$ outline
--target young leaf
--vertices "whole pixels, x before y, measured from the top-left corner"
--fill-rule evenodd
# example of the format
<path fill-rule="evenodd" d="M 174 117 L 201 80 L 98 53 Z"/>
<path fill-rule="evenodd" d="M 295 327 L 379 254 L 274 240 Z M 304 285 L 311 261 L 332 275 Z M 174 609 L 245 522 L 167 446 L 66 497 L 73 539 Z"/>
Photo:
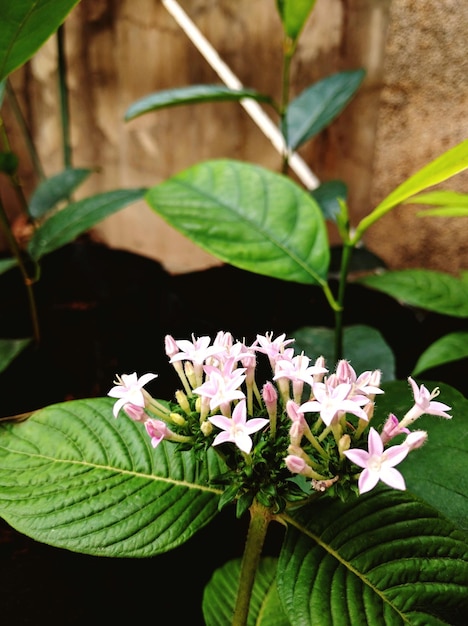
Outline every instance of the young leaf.
<path fill-rule="evenodd" d="M 31 256 L 36 261 L 45 255 L 67 244 L 106 217 L 130 204 L 143 198 L 147 189 L 124 189 L 105 192 L 71 203 L 61 210 L 54 214 L 36 229 L 30 241 L 28 249 Z"/>
<path fill-rule="evenodd" d="M 215 572 L 205 588 L 202 607 L 206 626 L 224 626 L 231 623 L 236 601 L 236 594 L 240 576 L 241 560 L 239 559 L 227 563 Z M 256 576 L 249 610 L 248 625 L 265 626 L 287 626 L 291 624 L 284 613 L 277 593 L 276 582 L 277 559 L 266 557 L 260 561 L 259 567 Z"/>
<path fill-rule="evenodd" d="M 297 39 L 309 16 L 317 0 L 276 0 L 277 8 L 283 27 L 285 34 L 293 40 Z"/>
<path fill-rule="evenodd" d="M 289 179 L 259 166 L 232 160 L 214 160 L 201 163 L 152 188 L 146 196 L 148 204 L 172 226 L 207 251 L 222 260 L 242 269 L 285 280 L 308 284 L 316 283 L 323 284 L 327 276 L 329 260 L 329 249 L 325 223 L 318 207 L 306 191 Z"/>
<path fill-rule="evenodd" d="M 465 140 L 441 155 L 413 175 L 399 186 L 384 199 L 369 215 L 362 219 L 356 228 L 354 237 L 354 241 L 359 241 L 366 230 L 386 213 L 396 206 L 407 201 L 423 190 L 444 181 L 468 168 L 468 140 Z"/>
<path fill-rule="evenodd" d="M 23 338 L 21 339 L 0 339 L 0 372 L 4 371 L 9 365 L 31 342 L 31 338 Z"/>
<path fill-rule="evenodd" d="M 398 467 L 405 478 L 407 489 L 435 507 L 465 531 L 468 531 L 468 476 L 466 469 L 468 454 L 468 439 L 466 435 L 468 423 L 468 400 L 457 390 L 447 384 L 417 380 L 418 385 L 424 383 L 427 389 L 431 391 L 438 387 L 441 395 L 436 399 L 451 407 L 452 420 L 448 420 L 438 416 L 424 415 L 413 425 L 412 430 L 422 429 L 428 432 L 428 439 L 421 450 L 413 450 Z M 413 398 L 407 382 L 393 381 L 382 385 L 384 392 L 377 400 L 373 420 L 378 431 L 390 413 L 394 413 L 400 420 L 411 407 Z"/>
<path fill-rule="evenodd" d="M 71 193 L 94 171 L 90 169 L 75 168 L 71 169 L 67 169 L 47 179 L 40 183 L 31 196 L 29 203 L 29 214 L 35 219 L 41 218 L 61 201 L 68 199 Z"/>
<path fill-rule="evenodd" d="M 79 0 L 34 0 L 16 0 L 12 2 L 1 2 L 0 7 L 0 80 L 4 79 L 13 71 L 25 63 L 45 42 L 58 28 Z"/>
<path fill-rule="evenodd" d="M 418 375 L 422 372 L 429 369 L 468 357 L 468 332 L 453 332 L 442 337 L 430 345 L 420 356 L 412 372 L 412 376 Z"/>
<path fill-rule="evenodd" d="M 376 329 L 363 325 L 344 327 L 343 336 L 344 357 L 352 363 L 353 368 L 359 373 L 369 370 L 381 369 L 382 374 L 382 380 L 393 380 L 395 376 L 395 359 L 392 351 L 382 336 Z M 328 328 L 316 327 L 304 327 L 293 332 L 295 339 L 294 345 L 298 353 L 302 351 L 314 361 L 317 357 L 323 355 L 330 370 L 335 366 L 334 359 L 334 331 Z"/>
<path fill-rule="evenodd" d="M 415 204 L 421 204 L 434 205 L 439 208 L 427 209 L 418 212 L 418 216 L 460 217 L 468 217 L 468 194 L 460 193 L 448 190 L 440 190 L 418 195 L 413 197 L 408 203 Z"/>
<path fill-rule="evenodd" d="M 468 549 L 464 535 L 434 509 L 405 492 L 380 489 L 345 503 L 325 499 L 299 511 L 294 516 L 279 558 L 277 584 L 283 607 L 291 622 L 304 626 L 316 624 L 346 624 L 350 626 L 385 624 L 394 626 L 408 624 L 431 625 L 449 623 L 454 616 L 461 620 L 468 610 Z"/>
<path fill-rule="evenodd" d="M 99 398 L 88 400 L 77 400 L 51 406 L 37 412 L 26 422 L 0 425 L 0 515 L 15 529 L 39 541 L 78 552 L 103 556 L 142 557 L 163 553 L 183 543 L 217 514 L 219 493 L 208 485 L 210 477 L 221 472 L 216 453 L 208 454 L 202 465 L 191 452 L 175 452 L 175 445 L 160 444 L 157 449 L 153 448 L 143 426 L 127 418 L 113 419 L 111 398 Z"/>
<path fill-rule="evenodd" d="M 321 184 L 314 190 L 310 191 L 310 193 L 319 206 L 325 219 L 336 222 L 341 210 L 339 200 L 347 201 L 348 191 L 346 184 L 339 180 L 331 180 Z"/>
<path fill-rule="evenodd" d="M 288 147 L 295 150 L 321 131 L 337 117 L 353 97 L 366 75 L 363 69 L 340 72 L 319 81 L 305 90 L 294 100 L 288 105 L 283 123 L 283 133 L 286 138 Z"/>
<path fill-rule="evenodd" d="M 128 121 L 146 113 L 160 109 L 174 106 L 212 102 L 238 101 L 245 98 L 249 98 L 261 102 L 273 103 L 271 97 L 260 93 L 251 89 L 234 89 L 221 85 L 206 85 L 202 84 L 159 91 L 145 96 L 133 103 L 127 110 L 125 114 L 125 120 Z"/>
<path fill-rule="evenodd" d="M 387 294 L 403 303 L 445 315 L 456 317 L 468 317 L 468 290 L 465 283 L 460 279 L 445 273 L 432 270 L 420 269 L 409 269 L 405 270 L 385 271 L 379 274 L 360 277 L 356 282 Z"/>

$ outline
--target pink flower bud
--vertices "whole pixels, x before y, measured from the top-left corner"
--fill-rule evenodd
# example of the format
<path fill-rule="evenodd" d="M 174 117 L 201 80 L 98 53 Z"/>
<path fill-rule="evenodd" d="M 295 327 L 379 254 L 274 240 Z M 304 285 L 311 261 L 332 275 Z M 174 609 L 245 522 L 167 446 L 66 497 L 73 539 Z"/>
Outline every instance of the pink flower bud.
<path fill-rule="evenodd" d="M 285 463 L 288 469 L 293 473 L 301 474 L 304 470 L 308 467 L 305 461 L 301 457 L 293 455 L 288 455 L 285 459 Z"/>
<path fill-rule="evenodd" d="M 275 387 L 272 383 L 268 381 L 264 385 L 262 389 L 262 394 L 263 400 L 267 409 L 270 407 L 276 407 L 277 399 L 278 395 Z"/>
<path fill-rule="evenodd" d="M 170 335 L 166 335 L 165 338 L 165 349 L 166 355 L 170 358 L 171 358 L 180 351 L 179 350 L 179 349 L 174 338 Z"/>
<path fill-rule="evenodd" d="M 404 442 L 404 444 L 408 446 L 410 450 L 413 450 L 421 447 L 426 441 L 428 436 L 426 431 L 414 431 L 409 433 Z"/>
<path fill-rule="evenodd" d="M 336 376 L 339 383 L 348 383 L 356 381 L 356 373 L 347 360 L 341 359 L 338 363 L 335 370 Z"/>
<path fill-rule="evenodd" d="M 170 434 L 170 432 L 166 424 L 162 420 L 148 419 L 145 423 L 145 427 L 147 432 L 151 439 L 151 443 L 154 448 L 156 448 L 162 440 Z"/>
<path fill-rule="evenodd" d="M 397 435 L 404 433 L 408 434 L 410 431 L 406 428 L 401 428 L 398 418 L 394 414 L 390 413 L 384 425 L 380 436 L 381 440 L 384 445 Z"/>
<path fill-rule="evenodd" d="M 123 407 L 124 412 L 126 413 L 128 417 L 134 421 L 139 422 L 145 422 L 147 418 L 144 408 L 130 403 L 126 403 Z"/>

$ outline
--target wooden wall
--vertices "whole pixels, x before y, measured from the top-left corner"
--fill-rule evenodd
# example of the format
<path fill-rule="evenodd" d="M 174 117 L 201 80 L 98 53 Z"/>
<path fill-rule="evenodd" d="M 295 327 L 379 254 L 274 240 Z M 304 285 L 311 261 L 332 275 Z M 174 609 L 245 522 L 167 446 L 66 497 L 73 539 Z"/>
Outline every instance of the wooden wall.
<path fill-rule="evenodd" d="M 319 179 L 341 178 L 348 184 L 353 222 L 364 216 L 378 201 L 418 168 L 467 136 L 468 67 L 464 48 L 468 32 L 468 4 L 462 0 L 319 0 L 303 33 L 292 70 L 292 98 L 311 83 L 338 70 L 364 67 L 368 73 L 359 94 L 338 120 L 300 152 Z M 199 161 L 210 158 L 227 157 L 251 161 L 278 170 L 280 161 L 273 147 L 239 105 L 224 103 L 167 109 L 124 123 L 123 113 L 134 100 L 153 91 L 190 84 L 221 82 L 160 3 L 153 0 L 82 0 L 67 20 L 65 30 L 72 123 L 73 165 L 99 168 L 82 189 L 80 195 L 121 187 L 150 186 Z M 273 0 L 182 0 L 180 4 L 244 84 L 278 97 L 280 90 L 281 28 Z M 367 245 L 395 268 L 421 266 L 455 272 L 468 265 L 468 233 L 466 220 L 416 218 L 413 207 L 399 207 L 368 233 Z M 95 229 L 95 236 L 109 245 L 137 252 L 158 260 L 174 273 L 200 269 L 218 263 L 159 220 L 143 202 L 113 215 Z M 56 42 L 52 38 L 26 67 L 11 78 L 37 143 L 46 172 L 51 175 L 62 168 L 60 134 L 57 113 Z M 462 174 L 445 186 L 467 192 L 468 177 Z M 26 191 L 35 183 L 27 167 L 23 172 Z"/>

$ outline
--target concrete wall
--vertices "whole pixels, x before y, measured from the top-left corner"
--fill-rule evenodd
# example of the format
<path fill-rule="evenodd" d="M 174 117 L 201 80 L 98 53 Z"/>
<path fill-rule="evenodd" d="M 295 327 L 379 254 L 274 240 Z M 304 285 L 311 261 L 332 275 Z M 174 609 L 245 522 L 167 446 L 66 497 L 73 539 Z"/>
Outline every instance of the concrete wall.
<path fill-rule="evenodd" d="M 342 178 L 349 186 L 351 212 L 355 223 L 411 173 L 466 137 L 466 104 L 468 100 L 468 71 L 464 49 L 468 28 L 468 3 L 460 0 L 319 0 L 303 33 L 292 68 L 292 98 L 311 83 L 338 70 L 364 67 L 368 75 L 357 97 L 338 120 L 300 152 L 319 179 Z M 126 108 L 136 99 L 155 90 L 191 84 L 221 82 L 160 3 L 149 0 L 82 0 L 67 20 L 65 31 L 71 105 L 73 160 L 75 166 L 99 166 L 99 170 L 81 190 L 81 195 L 119 187 L 150 186 L 199 161 L 210 158 L 227 157 L 251 161 L 278 171 L 280 164 L 278 154 L 238 104 L 210 104 L 163 110 L 126 123 L 122 120 Z M 244 84 L 280 97 L 281 29 L 273 0 L 182 0 L 182 6 Z M 466 220 L 416 218 L 414 208 L 401 206 L 368 232 L 367 245 L 393 267 L 423 266 L 455 272 L 468 265 Z M 112 246 L 127 249 L 159 260 L 172 272 L 186 272 L 218 263 L 175 232 L 141 203 L 112 216 L 95 229 L 95 236 Z M 57 121 L 56 48 L 52 39 L 24 70 L 11 77 L 38 145 L 47 174 L 61 170 L 60 128 Z M 459 175 L 446 186 L 467 192 L 467 176 Z M 34 180 L 27 167 L 24 174 L 26 192 Z"/>

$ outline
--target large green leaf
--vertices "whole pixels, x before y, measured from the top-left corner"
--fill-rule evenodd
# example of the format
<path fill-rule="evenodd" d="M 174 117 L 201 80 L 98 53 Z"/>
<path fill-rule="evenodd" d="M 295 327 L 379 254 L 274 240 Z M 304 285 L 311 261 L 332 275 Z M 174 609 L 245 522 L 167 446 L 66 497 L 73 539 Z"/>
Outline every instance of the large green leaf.
<path fill-rule="evenodd" d="M 317 0 L 276 0 L 277 8 L 283 27 L 285 34 L 293 40 L 297 39 L 309 16 Z"/>
<path fill-rule="evenodd" d="M 231 624 L 235 606 L 237 590 L 240 578 L 241 560 L 239 559 L 227 563 L 215 572 L 205 589 L 203 599 L 203 612 L 206 626 L 224 626 Z M 247 626 L 290 626 L 290 622 L 285 615 L 281 606 L 276 587 L 276 579 L 277 559 L 268 557 L 261 560 L 256 576 L 250 604 Z"/>
<path fill-rule="evenodd" d="M 368 370 L 380 369 L 382 373 L 382 380 L 393 380 L 395 376 L 395 359 L 392 351 L 380 333 L 374 328 L 363 325 L 356 325 L 343 328 L 343 342 L 344 356 L 351 364 L 358 374 Z M 303 327 L 294 332 L 296 352 L 302 351 L 313 360 L 322 355 L 326 360 L 328 367 L 331 371 L 335 367 L 334 356 L 334 331 L 328 328 L 320 327 Z"/>
<path fill-rule="evenodd" d="M 146 196 L 148 204 L 171 225 L 207 251 L 222 260 L 242 269 L 277 278 L 307 284 L 318 283 L 323 284 L 327 276 L 329 260 L 329 249 L 325 223 L 317 205 L 307 192 L 288 178 L 256 165 L 230 160 L 214 160 L 201 163 L 152 188 Z"/>
<path fill-rule="evenodd" d="M 361 84 L 365 74 L 364 69 L 340 72 L 319 81 L 306 89 L 294 100 L 288 105 L 283 123 L 283 131 L 289 147 L 294 150 L 317 134 L 334 120 L 349 102 Z"/>
<path fill-rule="evenodd" d="M 8 424 L 0 426 L 0 515 L 13 527 L 36 540 L 74 551 L 102 556 L 141 557 L 165 552 L 183 543 L 216 515 L 219 495 L 208 483 L 209 478 L 220 471 L 217 454 L 209 452 L 203 464 L 197 463 L 191 452 L 175 452 L 174 445 L 162 443 L 154 450 L 143 426 L 125 417 L 115 419 L 112 414 L 112 402 L 109 397 L 58 404 L 39 411 L 28 420 L 18 424 Z"/>
<path fill-rule="evenodd" d="M 412 451 L 399 467 L 404 475 L 408 489 L 435 507 L 463 529 L 468 531 L 468 474 L 466 470 L 468 459 L 468 401 L 459 391 L 448 385 L 435 382 L 429 382 L 417 379 L 418 385 L 423 384 L 431 391 L 438 387 L 441 393 L 436 399 L 451 407 L 449 414 L 453 416 L 451 420 L 436 416 L 424 415 L 410 428 L 414 430 L 424 430 L 428 432 L 428 439 L 423 448 Z M 413 397 L 409 385 L 401 381 L 393 381 L 382 385 L 385 393 L 378 397 L 373 421 L 380 431 L 380 424 L 385 421 L 389 413 L 393 413 L 401 420 L 413 404 Z"/>
<path fill-rule="evenodd" d="M 19 339 L 0 339 L 0 372 L 4 371 L 9 365 L 31 342 L 31 338 L 21 338 Z"/>
<path fill-rule="evenodd" d="M 71 193 L 94 171 L 90 169 L 76 168 L 67 169 L 41 182 L 30 197 L 28 209 L 31 216 L 36 219 L 42 217 L 57 205 L 60 201 L 68 199 Z"/>
<path fill-rule="evenodd" d="M 353 240 L 355 242 L 359 241 L 365 231 L 385 214 L 396 206 L 407 201 L 420 192 L 427 188 L 442 182 L 446 180 L 468 168 L 468 140 L 465 140 L 441 155 L 410 177 L 400 185 L 385 198 L 380 203 L 369 215 L 362 219 L 356 228 Z"/>
<path fill-rule="evenodd" d="M 465 358 L 468 358 L 468 332 L 460 332 L 448 333 L 430 345 L 420 356 L 412 372 L 412 376 L 418 375 L 422 372 L 432 368 Z"/>
<path fill-rule="evenodd" d="M 54 214 L 42 224 L 38 228 L 34 233 L 29 243 L 29 253 L 34 260 L 38 260 L 45 255 L 71 242 L 78 236 L 88 230 L 106 217 L 130 204 L 143 198 L 147 190 L 143 189 L 125 189 L 105 192 L 71 203 L 61 210 Z"/>
<path fill-rule="evenodd" d="M 13 71 L 25 63 L 59 27 L 69 13 L 79 0 L 17 0 L 11 1 L 5 0 L 0 3 L 0 80 L 6 77 Z"/>
<path fill-rule="evenodd" d="M 435 312 L 441 314 L 456 317 L 468 317 L 468 287 L 466 282 L 451 275 L 433 270 L 419 269 L 404 269 L 406 270 L 385 271 L 375 275 L 364 276 L 358 279 L 358 283 L 385 293 L 403 303 L 409 305 Z"/>
<path fill-rule="evenodd" d="M 127 110 L 125 114 L 125 120 L 129 121 L 139 116 L 158 109 L 181 105 L 196 104 L 211 102 L 237 101 L 247 98 L 262 102 L 274 103 L 269 95 L 262 94 L 252 89 L 234 89 L 221 85 L 206 85 L 202 84 L 198 85 L 187 86 L 159 91 L 145 96 L 133 103 Z"/>
<path fill-rule="evenodd" d="M 464 535 L 434 509 L 406 492 L 379 489 L 345 504 L 338 501 L 324 500 L 294 514 L 278 564 L 278 591 L 285 611 L 292 624 L 323 626 L 374 626 L 378 624 L 393 626 L 407 624 L 423 626 L 464 623 L 468 609 L 468 549 Z"/>

